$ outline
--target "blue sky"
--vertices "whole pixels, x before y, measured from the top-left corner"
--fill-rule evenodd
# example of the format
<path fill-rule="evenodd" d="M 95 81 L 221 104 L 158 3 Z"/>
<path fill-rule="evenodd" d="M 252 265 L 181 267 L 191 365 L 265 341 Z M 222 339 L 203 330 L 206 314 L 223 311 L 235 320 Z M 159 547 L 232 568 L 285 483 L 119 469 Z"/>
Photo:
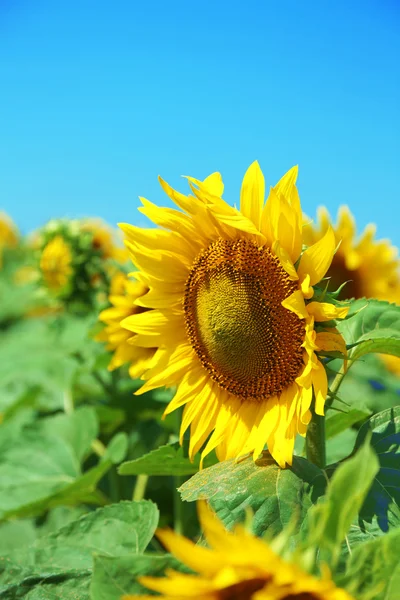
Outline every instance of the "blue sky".
<path fill-rule="evenodd" d="M 270 186 L 291 166 L 300 164 L 299 187 L 304 210 L 312 216 L 318 204 L 326 204 L 333 214 L 341 203 L 349 203 L 361 228 L 369 221 L 377 222 L 379 237 L 388 237 L 400 246 L 398 171 L 400 156 L 400 9 L 397 0 L 312 1 L 284 0 L 190 0 L 104 1 L 0 0 L 0 207 L 9 212 L 25 232 L 55 216 L 99 215 L 111 223 L 121 221 L 145 224 L 137 210 L 139 194 L 159 203 L 165 202 L 156 175 L 185 191 L 186 185 L 180 174 L 202 178 L 214 170 L 222 171 L 226 185 L 225 197 L 230 203 L 238 202 L 241 178 L 250 162 L 258 158 Z"/>

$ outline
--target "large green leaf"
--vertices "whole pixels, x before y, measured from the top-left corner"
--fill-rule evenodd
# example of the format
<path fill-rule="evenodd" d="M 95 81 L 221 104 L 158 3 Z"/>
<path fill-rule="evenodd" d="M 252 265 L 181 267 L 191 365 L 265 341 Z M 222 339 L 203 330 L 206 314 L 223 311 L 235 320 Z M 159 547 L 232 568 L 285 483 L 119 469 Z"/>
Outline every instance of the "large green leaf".
<path fill-rule="evenodd" d="M 279 468 L 269 454 L 265 452 L 262 458 L 254 462 L 251 458 L 238 462 L 231 460 L 225 461 L 203 470 L 196 474 L 179 489 L 183 500 L 192 501 L 199 499 L 208 499 L 219 517 L 229 529 L 235 524 L 244 520 L 246 508 L 250 508 L 254 514 L 253 525 L 255 534 L 262 535 L 267 531 L 272 534 L 281 531 L 287 524 L 297 520 L 297 531 L 300 528 L 308 509 L 324 491 L 326 482 L 323 472 L 303 458 L 294 457 L 293 467 L 283 470 Z"/>
<path fill-rule="evenodd" d="M 199 469 L 200 458 L 197 454 L 193 462 L 189 460 L 186 449 L 181 447 L 179 443 L 175 442 L 170 444 L 164 445 L 137 459 L 123 463 L 118 469 L 119 475 L 137 475 L 141 474 L 154 475 L 158 476 L 163 475 L 184 476 L 196 473 Z M 208 464 L 216 462 L 210 457 Z"/>
<path fill-rule="evenodd" d="M 97 425 L 94 411 L 85 408 L 73 415 L 44 419 L 39 425 L 29 426 L 3 451 L 0 460 L 0 520 L 11 517 L 36 515 L 56 506 L 83 503 L 104 504 L 102 496 L 96 492 L 96 485 L 112 465 L 123 460 L 127 445 L 126 435 L 121 433 L 112 440 L 105 454 L 96 466 L 82 474 L 80 463 L 96 433 Z"/>
<path fill-rule="evenodd" d="M 92 441 L 97 437 L 99 428 L 95 409 L 92 407 L 80 407 L 70 415 L 60 414 L 50 418 L 43 419 L 35 425 L 34 430 L 39 437 L 43 433 L 46 435 L 52 435 L 64 440 L 74 451 L 78 460 L 81 462 L 90 450 Z"/>
<path fill-rule="evenodd" d="M 379 462 L 379 470 L 360 513 L 360 519 L 371 522 L 375 515 L 383 531 L 388 531 L 393 511 L 393 503 L 400 505 L 400 405 L 381 412 L 373 416 L 363 425 L 359 431 L 355 445 L 356 450 L 364 443 L 366 438 L 372 434 L 371 444 L 377 455 Z"/>
<path fill-rule="evenodd" d="M 334 564 L 340 556 L 341 545 L 354 521 L 358 515 L 379 468 L 378 460 L 373 450 L 365 443 L 352 458 L 348 459 L 336 469 L 327 489 L 326 495 L 310 511 L 307 519 L 310 533 L 309 541 L 328 553 L 330 559 Z"/>
<path fill-rule="evenodd" d="M 349 358 L 355 360 L 368 353 L 383 353 L 395 355 L 400 357 L 400 306 L 395 305 L 384 301 L 361 299 L 352 302 L 348 319 L 338 322 L 337 327 L 344 337 L 347 344 L 350 345 L 356 344 L 349 350 Z"/>
<path fill-rule="evenodd" d="M 147 500 L 140 502 L 121 502 L 90 513 L 66 525 L 54 533 L 38 539 L 30 548 L 21 550 L 20 554 L 13 556 L 14 562 L 4 559 L 0 560 L 0 598 L 60 598 L 87 600 L 94 554 L 100 554 L 108 557 L 127 556 L 143 553 L 152 537 L 158 522 L 158 511 L 155 505 Z M 76 591 L 73 596 L 74 582 Z"/>

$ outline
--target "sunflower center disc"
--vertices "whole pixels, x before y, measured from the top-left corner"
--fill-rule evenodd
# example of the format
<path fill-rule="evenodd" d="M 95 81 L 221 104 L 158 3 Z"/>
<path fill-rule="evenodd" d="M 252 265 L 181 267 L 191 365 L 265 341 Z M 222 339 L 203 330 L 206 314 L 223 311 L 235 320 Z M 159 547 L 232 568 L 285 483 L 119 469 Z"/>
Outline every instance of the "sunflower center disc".
<path fill-rule="evenodd" d="M 282 306 L 281 302 L 297 289 L 296 283 L 291 280 L 277 258 L 266 248 L 258 248 L 253 242 L 246 240 L 218 240 L 198 256 L 187 280 L 184 306 L 187 330 L 191 344 L 203 365 L 218 384 L 232 394 L 245 398 L 262 399 L 279 394 L 294 381 L 303 365 L 303 350 L 301 346 L 305 336 L 304 322 Z"/>

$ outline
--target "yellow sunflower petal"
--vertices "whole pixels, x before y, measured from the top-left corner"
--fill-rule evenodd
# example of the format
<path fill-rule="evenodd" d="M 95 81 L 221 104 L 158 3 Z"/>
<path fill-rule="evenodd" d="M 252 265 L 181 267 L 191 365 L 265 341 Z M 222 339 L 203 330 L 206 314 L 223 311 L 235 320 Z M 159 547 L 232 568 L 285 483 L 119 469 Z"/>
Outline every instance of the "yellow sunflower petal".
<path fill-rule="evenodd" d="M 323 237 L 311 247 L 307 248 L 301 257 L 298 269 L 298 274 L 301 281 L 303 281 L 308 274 L 310 277 L 310 285 L 312 286 L 319 282 L 325 275 L 332 261 L 335 251 L 336 246 L 335 237 L 332 227 L 329 227 L 327 231 Z"/>
<path fill-rule="evenodd" d="M 203 183 L 213 196 L 214 195 L 220 197 L 223 195 L 224 187 L 223 181 L 220 172 L 214 172 L 205 179 Z"/>
<path fill-rule="evenodd" d="M 298 274 L 288 253 L 283 249 L 278 241 L 274 241 L 272 248 L 273 251 L 279 259 L 286 272 L 289 274 L 292 280 L 298 280 Z"/>
<path fill-rule="evenodd" d="M 318 368 L 313 370 L 312 379 L 315 397 L 315 410 L 316 414 L 320 415 L 324 415 L 324 408 L 326 397 L 327 397 L 328 387 L 327 375 L 324 367 L 320 361 L 318 361 Z"/>
<path fill-rule="evenodd" d="M 259 228 L 261 219 L 261 215 L 264 202 L 265 192 L 265 185 L 264 176 L 257 161 L 254 161 L 247 170 L 243 179 L 240 197 L 240 210 L 249 220 L 253 222 L 256 227 Z"/>
<path fill-rule="evenodd" d="M 307 311 L 307 308 L 304 301 L 304 296 L 300 290 L 295 290 L 292 294 L 282 301 L 282 306 L 288 310 L 294 313 L 301 319 L 307 319 L 309 315 Z"/>
<path fill-rule="evenodd" d="M 168 529 L 158 529 L 156 533 L 157 538 L 161 541 L 165 548 L 183 563 L 195 571 L 209 575 L 221 568 L 222 562 L 218 559 L 218 555 L 210 550 L 204 547 L 196 545 L 190 540 Z"/>
<path fill-rule="evenodd" d="M 342 319 L 346 317 L 349 311 L 349 307 L 343 307 L 332 305 L 334 304 L 319 302 L 312 302 L 307 305 L 307 310 L 309 314 L 314 317 L 315 321 L 319 322 L 328 321 L 336 319 Z"/>

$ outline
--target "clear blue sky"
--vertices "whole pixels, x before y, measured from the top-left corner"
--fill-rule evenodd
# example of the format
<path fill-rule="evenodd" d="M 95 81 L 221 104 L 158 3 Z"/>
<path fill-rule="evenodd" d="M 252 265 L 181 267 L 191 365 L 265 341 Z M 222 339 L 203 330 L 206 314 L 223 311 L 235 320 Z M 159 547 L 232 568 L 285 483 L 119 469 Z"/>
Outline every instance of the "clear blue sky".
<path fill-rule="evenodd" d="M 113 2 L 80 0 L 0 0 L 0 207 L 9 212 L 25 232 L 56 216 L 98 215 L 113 223 L 124 221 L 145 224 L 137 210 L 139 194 L 159 203 L 165 200 L 156 180 L 159 173 L 173 185 L 186 189 L 182 174 L 202 178 L 216 169 L 222 172 L 226 185 L 225 199 L 237 203 L 241 178 L 249 163 L 258 158 L 270 185 L 295 163 L 300 165 L 299 187 L 304 209 L 311 215 L 322 202 L 334 213 L 340 203 L 349 203 L 361 226 L 375 220 L 380 237 L 389 237 L 400 246 L 400 202 L 399 179 L 400 145 L 400 8 L 398 0 L 169 0 L 117 0 Z"/>

